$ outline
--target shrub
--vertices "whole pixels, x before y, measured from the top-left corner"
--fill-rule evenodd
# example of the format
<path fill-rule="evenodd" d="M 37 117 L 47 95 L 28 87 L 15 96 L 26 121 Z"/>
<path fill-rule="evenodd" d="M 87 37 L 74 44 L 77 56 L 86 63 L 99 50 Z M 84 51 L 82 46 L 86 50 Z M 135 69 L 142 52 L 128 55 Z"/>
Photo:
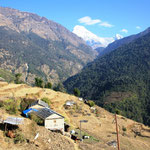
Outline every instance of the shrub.
<path fill-rule="evenodd" d="M 40 78 L 36 77 L 35 80 L 35 86 L 43 88 L 44 84 L 44 81 Z"/>
<path fill-rule="evenodd" d="M 0 101 L 0 107 L 3 107 L 4 106 L 3 101 Z"/>
<path fill-rule="evenodd" d="M 25 110 L 26 108 L 27 110 L 27 108 L 31 103 L 35 101 L 34 99 L 27 99 L 25 98 L 21 100 L 20 105 L 20 110 L 21 112 Z"/>
<path fill-rule="evenodd" d="M 123 126 L 122 129 L 125 133 L 127 130 L 127 128 Z"/>
<path fill-rule="evenodd" d="M 15 144 L 24 142 L 25 140 L 25 138 L 23 134 L 20 133 L 16 135 L 14 139 L 14 142 Z"/>
<path fill-rule="evenodd" d="M 53 90 L 58 91 L 65 93 L 66 93 L 66 89 L 65 89 L 63 84 L 60 82 L 61 83 L 57 83 L 59 84 L 53 88 Z"/>
<path fill-rule="evenodd" d="M 74 88 L 74 92 L 73 90 L 75 96 L 79 97 L 80 95 L 80 90 L 78 88 Z"/>
<path fill-rule="evenodd" d="M 29 118 L 34 121 L 39 125 L 43 125 L 44 124 L 44 120 L 32 113 L 33 114 L 30 114 Z"/>
<path fill-rule="evenodd" d="M 22 83 L 22 81 L 20 81 L 20 79 L 22 75 L 21 73 L 17 73 L 16 75 L 15 73 L 15 83 L 18 84 Z"/>
<path fill-rule="evenodd" d="M 43 101 L 49 105 L 51 104 L 51 102 L 49 98 L 45 97 L 41 99 Z"/>
<path fill-rule="evenodd" d="M 52 83 L 49 82 L 45 84 L 45 88 L 47 88 L 51 89 L 52 87 Z"/>
<path fill-rule="evenodd" d="M 10 114 L 16 114 L 18 110 L 18 106 L 16 101 L 12 99 L 7 99 L 9 100 L 4 101 L 4 107 L 6 111 Z"/>
<path fill-rule="evenodd" d="M 91 108 L 92 107 L 95 105 L 95 102 L 90 100 L 89 99 L 88 104 Z"/>
<path fill-rule="evenodd" d="M 115 109 L 115 113 L 119 115 L 121 114 L 121 111 L 119 109 Z"/>

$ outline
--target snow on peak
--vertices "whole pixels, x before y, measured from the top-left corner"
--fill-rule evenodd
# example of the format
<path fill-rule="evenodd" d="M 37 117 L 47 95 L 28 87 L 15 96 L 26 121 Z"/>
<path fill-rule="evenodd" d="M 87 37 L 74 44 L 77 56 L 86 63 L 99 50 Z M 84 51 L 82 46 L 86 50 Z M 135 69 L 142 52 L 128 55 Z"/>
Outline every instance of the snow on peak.
<path fill-rule="evenodd" d="M 114 38 L 116 40 L 122 39 L 124 37 L 122 35 L 118 34 L 116 34 Z"/>
<path fill-rule="evenodd" d="M 105 38 L 101 37 L 99 37 L 85 28 L 84 26 L 76 25 L 73 30 L 73 33 L 80 37 L 89 45 L 94 49 L 98 47 L 106 47 L 108 44 L 113 42 L 114 40 L 114 38 L 112 37 Z M 117 37 L 119 37 L 119 34 L 117 34 Z"/>

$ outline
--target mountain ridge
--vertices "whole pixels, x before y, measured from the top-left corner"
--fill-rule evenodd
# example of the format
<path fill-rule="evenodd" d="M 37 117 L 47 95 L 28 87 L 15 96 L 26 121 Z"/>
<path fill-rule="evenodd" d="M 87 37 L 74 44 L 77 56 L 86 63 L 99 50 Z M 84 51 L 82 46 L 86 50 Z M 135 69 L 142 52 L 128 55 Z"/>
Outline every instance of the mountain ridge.
<path fill-rule="evenodd" d="M 105 48 L 103 52 L 98 55 L 101 56 L 102 56 L 109 53 L 110 52 L 116 49 L 125 44 L 127 44 L 137 39 L 138 38 L 143 36 L 150 32 L 150 27 L 145 30 L 137 34 L 131 35 L 130 36 L 119 39 L 111 43 Z"/>
<path fill-rule="evenodd" d="M 1 62 L 0 67 L 7 70 L 11 70 L 14 74 L 19 72 L 23 74 L 22 77 L 23 81 L 27 81 L 29 83 L 33 83 L 36 76 L 40 76 L 45 80 L 55 83 L 62 81 L 68 77 L 80 71 L 84 65 L 91 61 L 95 59 L 98 53 L 90 47 L 86 45 L 86 43 L 81 39 L 61 25 L 32 13 L 24 12 L 15 9 L 7 8 L 0 7 L 0 29 L 1 34 L 0 49 L 2 57 L 0 58 Z"/>
<path fill-rule="evenodd" d="M 101 47 L 107 47 L 107 45 L 115 41 L 116 40 L 118 40 L 124 37 L 122 36 L 118 34 L 117 34 L 113 37 L 100 37 L 88 30 L 83 26 L 77 25 L 76 25 L 73 30 L 73 33 L 80 37 L 89 45 L 94 49 Z"/>

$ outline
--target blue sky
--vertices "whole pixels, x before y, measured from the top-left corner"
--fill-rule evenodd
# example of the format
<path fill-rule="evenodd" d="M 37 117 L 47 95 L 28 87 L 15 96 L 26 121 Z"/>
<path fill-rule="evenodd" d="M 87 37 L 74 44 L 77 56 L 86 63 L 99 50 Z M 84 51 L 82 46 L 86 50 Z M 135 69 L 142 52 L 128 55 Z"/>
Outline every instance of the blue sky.
<path fill-rule="evenodd" d="M 75 25 L 82 25 L 95 34 L 102 37 L 111 37 L 118 33 L 124 36 L 129 36 L 127 35 L 135 34 L 144 30 L 150 26 L 150 0 L 0 0 L 0 6 L 9 7 L 21 10 L 22 11 L 32 12 L 61 24 L 71 31 Z"/>

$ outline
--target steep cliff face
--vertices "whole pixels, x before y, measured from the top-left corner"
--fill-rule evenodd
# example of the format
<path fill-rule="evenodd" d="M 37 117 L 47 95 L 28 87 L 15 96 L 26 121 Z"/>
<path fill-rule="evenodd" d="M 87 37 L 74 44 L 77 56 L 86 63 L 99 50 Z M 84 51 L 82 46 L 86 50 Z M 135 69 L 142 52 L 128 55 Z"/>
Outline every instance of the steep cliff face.
<path fill-rule="evenodd" d="M 6 69 L 10 70 L 13 72 L 21 72 L 23 75 L 23 79 L 30 83 L 33 82 L 35 76 L 40 76 L 46 80 L 53 82 L 58 82 L 67 78 L 68 77 L 77 73 L 89 62 L 95 59 L 98 53 L 90 47 L 86 45 L 84 41 L 71 32 L 61 25 L 45 18 L 32 13 L 25 12 L 21 12 L 18 10 L 7 8 L 0 7 L 0 60 L 1 62 L 0 67 Z"/>

